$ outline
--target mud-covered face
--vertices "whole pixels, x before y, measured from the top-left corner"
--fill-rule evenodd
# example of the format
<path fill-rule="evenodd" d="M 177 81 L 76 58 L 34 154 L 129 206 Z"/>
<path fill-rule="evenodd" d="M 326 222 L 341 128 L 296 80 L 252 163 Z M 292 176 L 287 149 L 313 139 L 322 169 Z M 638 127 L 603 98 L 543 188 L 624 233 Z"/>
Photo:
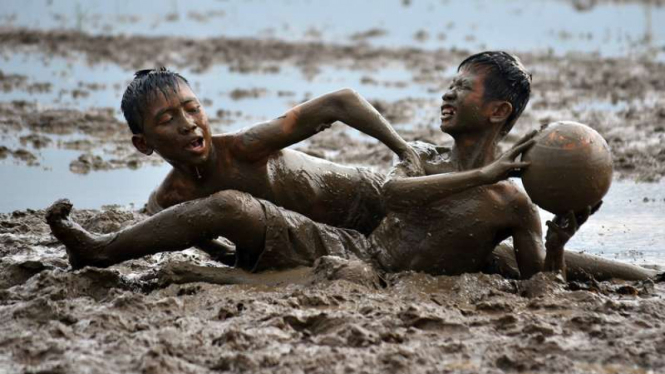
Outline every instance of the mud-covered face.
<path fill-rule="evenodd" d="M 168 92 L 166 96 L 160 91 L 156 91 L 149 100 L 144 112 L 144 131 L 142 135 L 147 146 L 152 149 L 170 163 L 182 163 L 190 165 L 197 165 L 203 163 L 209 158 L 211 150 L 211 136 L 208 119 L 200 103 L 188 85 L 183 82 L 179 82 L 177 92 Z"/>
<path fill-rule="evenodd" d="M 490 113 L 489 106 L 484 97 L 485 90 L 484 86 L 485 72 L 476 69 L 462 68 L 453 80 L 449 88 L 442 97 L 441 116 L 441 130 L 452 135 L 458 133 L 469 132 L 480 129 L 488 125 Z"/>

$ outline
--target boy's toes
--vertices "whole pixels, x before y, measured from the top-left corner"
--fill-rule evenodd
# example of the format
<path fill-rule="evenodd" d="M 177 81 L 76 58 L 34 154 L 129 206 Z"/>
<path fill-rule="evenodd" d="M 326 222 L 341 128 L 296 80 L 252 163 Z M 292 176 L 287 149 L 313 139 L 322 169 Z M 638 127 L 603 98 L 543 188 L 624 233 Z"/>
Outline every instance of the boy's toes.
<path fill-rule="evenodd" d="M 67 199 L 60 199 L 55 202 L 47 209 L 46 214 L 46 221 L 49 223 L 53 223 L 59 220 L 67 218 L 70 213 L 73 206 L 71 202 Z"/>

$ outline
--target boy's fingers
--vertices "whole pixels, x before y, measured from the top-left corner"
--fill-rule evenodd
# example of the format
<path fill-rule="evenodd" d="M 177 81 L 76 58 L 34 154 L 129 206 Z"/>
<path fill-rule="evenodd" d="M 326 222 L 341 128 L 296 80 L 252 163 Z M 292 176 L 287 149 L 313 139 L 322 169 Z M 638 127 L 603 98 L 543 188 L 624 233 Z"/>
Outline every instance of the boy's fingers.
<path fill-rule="evenodd" d="M 576 217 L 574 212 L 573 211 L 569 211 L 566 215 L 566 218 L 568 222 L 568 227 L 571 228 L 572 228 L 573 234 L 576 230 L 577 231 L 578 226 Z"/>
<path fill-rule="evenodd" d="M 587 206 L 584 210 L 576 215 L 576 217 L 578 225 L 581 225 L 588 220 L 588 219 L 591 214 L 591 209 L 593 209 L 589 206 Z"/>
<path fill-rule="evenodd" d="M 524 161 L 526 162 L 514 162 L 510 164 L 510 171 L 508 172 L 508 176 L 511 177 L 521 177 L 522 174 L 525 170 L 531 163 L 532 162 L 528 162 Z"/>
<path fill-rule="evenodd" d="M 537 130 L 532 130 L 525 135 L 516 142 L 515 146 L 517 146 L 521 144 L 526 142 L 534 137 L 539 131 Z"/>
<path fill-rule="evenodd" d="M 535 140 L 534 139 L 530 139 L 530 140 L 513 147 L 510 152 L 511 158 L 514 158 L 521 154 L 527 150 L 535 144 Z"/>
<path fill-rule="evenodd" d="M 556 232 L 558 234 L 563 235 L 567 235 L 567 234 L 559 225 L 552 221 L 546 221 L 546 224 L 549 230 Z"/>
<path fill-rule="evenodd" d="M 553 223 L 559 226 L 561 226 L 563 221 L 563 216 L 557 214 L 552 221 L 548 221 Z"/>
<path fill-rule="evenodd" d="M 522 162 L 517 162 L 513 164 L 514 169 L 515 168 L 524 169 L 531 165 L 531 162 L 529 161 L 524 161 Z"/>

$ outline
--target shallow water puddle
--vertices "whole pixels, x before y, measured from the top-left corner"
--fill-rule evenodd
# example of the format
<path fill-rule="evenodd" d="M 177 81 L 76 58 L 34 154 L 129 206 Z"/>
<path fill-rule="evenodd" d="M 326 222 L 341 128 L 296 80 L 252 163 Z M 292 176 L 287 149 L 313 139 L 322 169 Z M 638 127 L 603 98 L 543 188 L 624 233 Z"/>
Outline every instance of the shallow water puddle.
<path fill-rule="evenodd" d="M 227 131 L 236 130 L 259 121 L 274 118 L 300 102 L 342 88 L 351 87 L 367 98 L 380 98 L 388 101 L 406 97 L 437 98 L 438 94 L 429 92 L 428 87 L 412 82 L 412 73 L 401 65 L 392 64 L 376 69 L 353 69 L 342 66 L 323 66 L 319 71 L 308 74 L 291 65 L 275 65 L 273 70 L 247 73 L 235 71 L 228 66 L 217 64 L 202 72 L 186 68 L 178 70 L 190 83 L 212 119 L 227 111 L 235 113 L 242 119 L 223 129 Z M 40 83 L 50 83 L 50 88 L 37 91 L 19 87 L 0 92 L 0 101 L 22 100 L 39 103 L 42 107 L 65 108 L 84 110 L 103 107 L 114 108 L 117 119 L 123 120 L 119 107 L 123 92 L 134 73 L 112 63 L 96 63 L 90 66 L 84 54 L 75 54 L 72 58 L 54 57 L 39 53 L 13 53 L 0 57 L 2 64 L 1 72 L 6 75 L 14 74 L 27 77 L 27 84 Z"/>

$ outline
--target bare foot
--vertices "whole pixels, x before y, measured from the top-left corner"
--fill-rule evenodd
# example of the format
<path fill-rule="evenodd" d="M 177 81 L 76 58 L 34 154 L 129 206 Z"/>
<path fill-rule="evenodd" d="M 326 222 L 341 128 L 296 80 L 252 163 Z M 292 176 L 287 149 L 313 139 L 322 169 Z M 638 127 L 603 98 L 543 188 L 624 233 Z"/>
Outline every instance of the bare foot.
<path fill-rule="evenodd" d="M 73 269 L 79 269 L 87 265 L 91 265 L 101 267 L 112 265 L 104 258 L 102 248 L 113 239 L 113 234 L 107 235 L 99 235 L 91 233 L 87 231 L 75 222 L 69 219 L 69 215 L 73 206 L 68 199 L 60 199 L 53 203 L 46 211 L 46 220 L 50 227 L 54 236 L 64 244 L 66 248 L 70 264 Z"/>

